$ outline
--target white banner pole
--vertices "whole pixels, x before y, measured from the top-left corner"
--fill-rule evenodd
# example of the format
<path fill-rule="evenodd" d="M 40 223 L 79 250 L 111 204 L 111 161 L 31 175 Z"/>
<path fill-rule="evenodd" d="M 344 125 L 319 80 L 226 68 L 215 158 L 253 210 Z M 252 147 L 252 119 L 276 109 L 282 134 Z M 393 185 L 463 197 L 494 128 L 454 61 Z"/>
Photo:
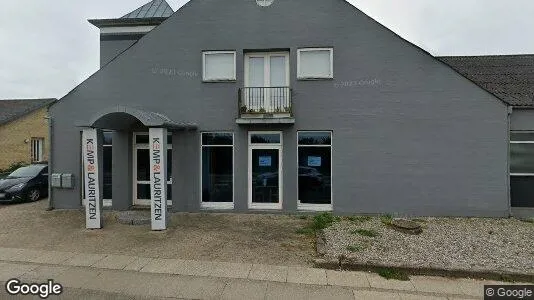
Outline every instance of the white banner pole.
<path fill-rule="evenodd" d="M 82 136 L 82 150 L 84 174 L 84 184 L 86 203 L 85 207 L 86 209 L 86 229 L 98 229 L 102 228 L 100 192 L 99 175 L 98 145 L 97 130 L 90 128 L 88 129 L 83 129 Z"/>
<path fill-rule="evenodd" d="M 150 167 L 151 195 L 151 224 L 152 230 L 165 230 L 167 226 L 167 176 L 166 172 L 167 168 L 167 129 L 163 128 L 149 128 L 150 161 L 151 161 Z"/>

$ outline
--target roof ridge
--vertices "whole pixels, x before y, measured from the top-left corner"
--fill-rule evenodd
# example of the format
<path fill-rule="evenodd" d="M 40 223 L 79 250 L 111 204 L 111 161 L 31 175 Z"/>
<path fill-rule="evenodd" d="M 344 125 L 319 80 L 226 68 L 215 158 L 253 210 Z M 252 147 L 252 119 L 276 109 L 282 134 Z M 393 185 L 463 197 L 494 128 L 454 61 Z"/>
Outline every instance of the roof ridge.
<path fill-rule="evenodd" d="M 55 98 L 36 98 L 32 99 L 18 99 L 0 100 L 0 106 L 5 105 L 1 111 L 0 109 L 0 125 L 2 125 L 22 117 L 28 114 L 38 110 L 45 107 L 50 104 L 58 100 Z M 12 105 L 14 104 L 25 104 L 23 105 Z M 23 103 L 28 102 L 30 103 Z"/>
<path fill-rule="evenodd" d="M 127 19 L 134 18 L 138 19 L 143 18 L 168 17 L 175 11 L 170 6 L 166 0 L 153 0 L 120 17 L 120 19 Z M 154 9 L 152 8 L 157 7 Z"/>
<path fill-rule="evenodd" d="M 529 53 L 531 54 L 508 54 L 488 55 L 462 55 L 442 56 L 435 56 L 438 58 L 464 58 L 468 59 L 473 58 L 494 58 L 513 57 L 534 57 L 534 53 Z"/>

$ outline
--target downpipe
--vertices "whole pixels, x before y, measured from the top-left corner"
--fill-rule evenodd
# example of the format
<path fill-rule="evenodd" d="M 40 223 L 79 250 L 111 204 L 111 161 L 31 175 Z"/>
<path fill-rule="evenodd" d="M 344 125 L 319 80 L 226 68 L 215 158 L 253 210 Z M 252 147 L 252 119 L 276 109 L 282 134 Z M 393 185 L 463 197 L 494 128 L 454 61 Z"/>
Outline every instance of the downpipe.
<path fill-rule="evenodd" d="M 46 210 L 49 211 L 54 209 L 52 192 L 52 188 L 50 183 L 51 179 L 51 175 L 53 163 L 53 151 L 52 147 L 53 143 L 52 144 L 53 136 L 53 118 L 49 116 L 47 116 L 43 118 L 48 120 L 48 137 L 49 135 L 48 142 L 48 206 Z"/>

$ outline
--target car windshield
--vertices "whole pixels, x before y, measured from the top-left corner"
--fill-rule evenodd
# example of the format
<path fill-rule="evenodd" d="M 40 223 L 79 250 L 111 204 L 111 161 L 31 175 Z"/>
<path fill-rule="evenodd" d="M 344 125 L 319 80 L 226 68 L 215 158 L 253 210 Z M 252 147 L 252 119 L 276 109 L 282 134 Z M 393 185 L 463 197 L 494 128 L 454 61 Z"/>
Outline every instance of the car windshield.
<path fill-rule="evenodd" d="M 31 166 L 21 167 L 10 174 L 7 176 L 13 178 L 26 177 L 33 177 L 39 174 L 39 172 L 46 166 L 38 165 L 32 165 Z"/>

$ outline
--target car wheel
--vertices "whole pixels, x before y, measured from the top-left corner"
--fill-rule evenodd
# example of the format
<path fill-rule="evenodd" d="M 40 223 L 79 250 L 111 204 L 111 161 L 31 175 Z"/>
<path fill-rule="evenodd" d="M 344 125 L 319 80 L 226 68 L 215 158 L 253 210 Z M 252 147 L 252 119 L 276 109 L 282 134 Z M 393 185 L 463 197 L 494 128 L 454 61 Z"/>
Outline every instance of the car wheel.
<path fill-rule="evenodd" d="M 39 200 L 40 196 L 40 191 L 37 189 L 31 189 L 28 194 L 28 197 L 29 201 L 35 201 Z"/>

